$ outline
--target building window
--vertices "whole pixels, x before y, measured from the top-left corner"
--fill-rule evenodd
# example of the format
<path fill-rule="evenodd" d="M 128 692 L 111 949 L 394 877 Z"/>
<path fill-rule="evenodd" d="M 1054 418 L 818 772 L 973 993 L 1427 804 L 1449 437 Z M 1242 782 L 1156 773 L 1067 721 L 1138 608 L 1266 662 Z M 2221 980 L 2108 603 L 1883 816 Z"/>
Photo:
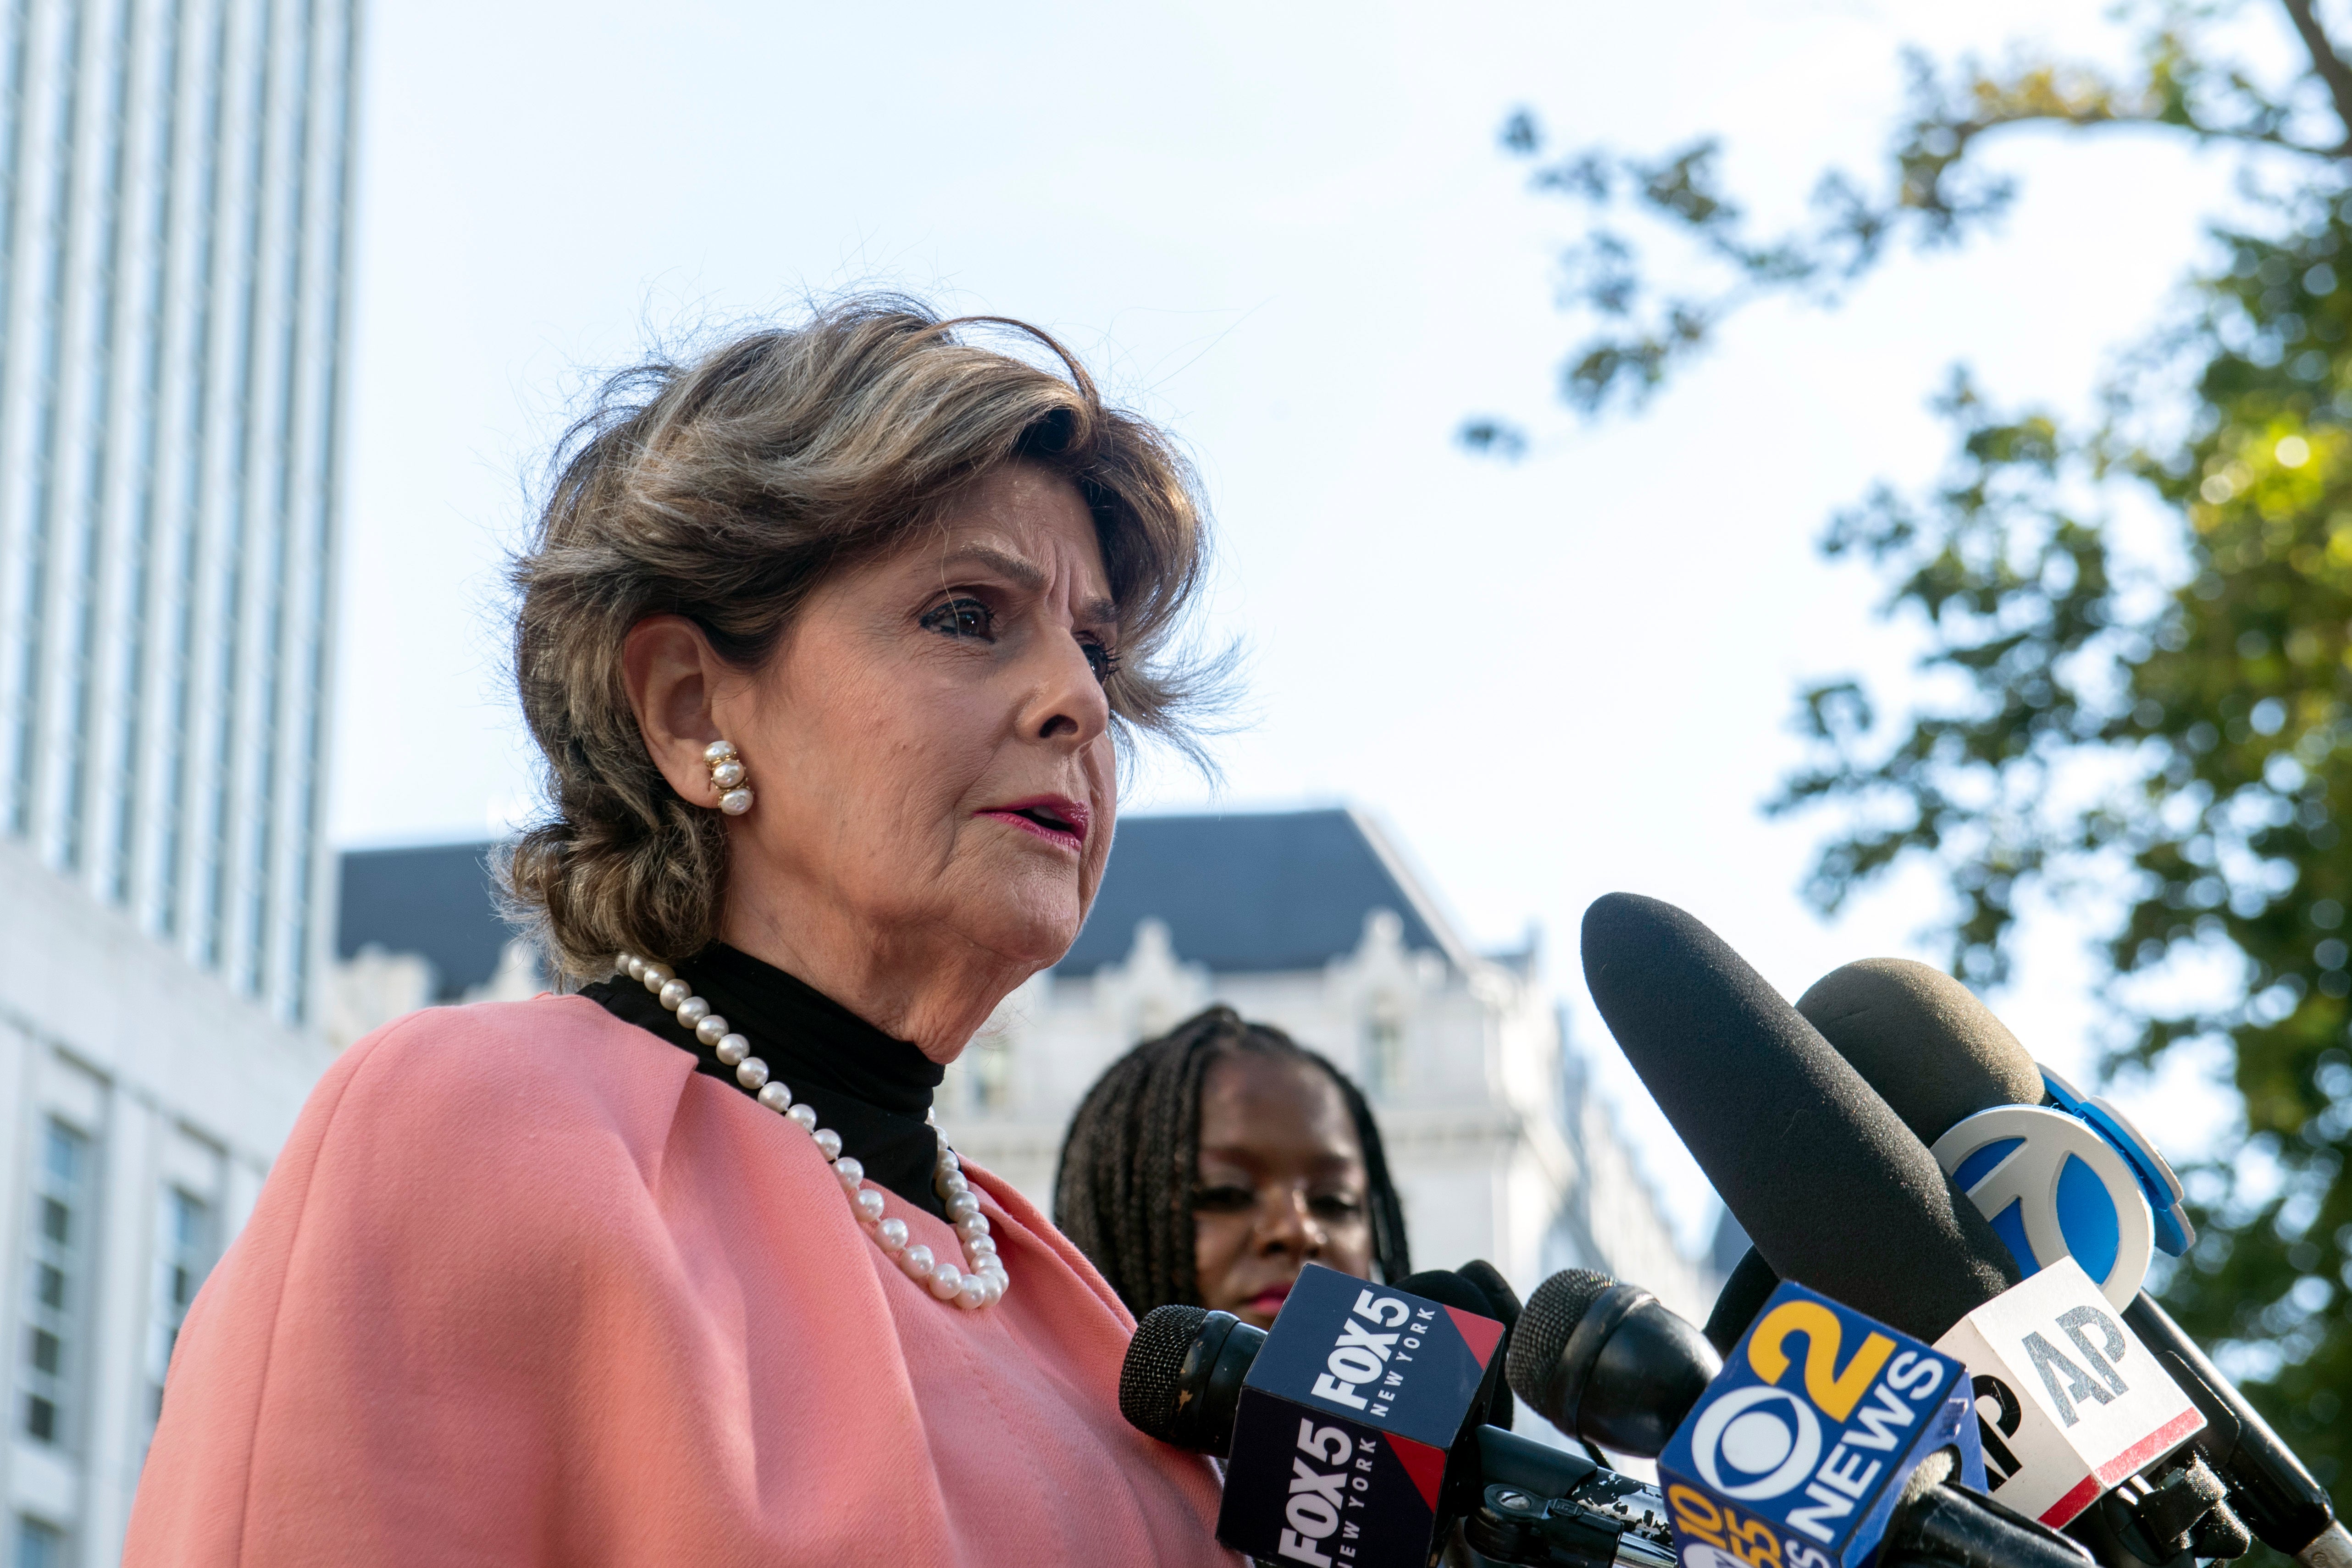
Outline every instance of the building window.
<path fill-rule="evenodd" d="M 1393 997 L 1383 994 L 1375 999 L 1365 1022 L 1364 1061 L 1369 1085 L 1374 1094 L 1387 1096 L 1402 1089 L 1404 1029 L 1402 1010 Z"/>
<path fill-rule="evenodd" d="M 37 1146 L 38 1163 L 33 1185 L 34 1212 L 26 1289 L 27 1296 L 21 1367 L 24 1394 L 21 1419 L 22 1433 L 37 1441 L 53 1445 L 64 1444 L 71 1370 L 73 1313 L 79 1312 L 79 1262 L 88 1250 L 89 1149 L 87 1136 L 51 1118 Z"/>
<path fill-rule="evenodd" d="M 189 1305 L 210 1268 L 215 1252 L 214 1210 L 210 1204 L 175 1186 L 167 1189 L 161 1207 L 153 1337 L 150 1360 L 150 1424 L 160 1416 L 166 1371 Z"/>
<path fill-rule="evenodd" d="M 13 1568 L 64 1568 L 65 1559 L 63 1535 L 57 1528 L 32 1517 L 19 1515 Z"/>

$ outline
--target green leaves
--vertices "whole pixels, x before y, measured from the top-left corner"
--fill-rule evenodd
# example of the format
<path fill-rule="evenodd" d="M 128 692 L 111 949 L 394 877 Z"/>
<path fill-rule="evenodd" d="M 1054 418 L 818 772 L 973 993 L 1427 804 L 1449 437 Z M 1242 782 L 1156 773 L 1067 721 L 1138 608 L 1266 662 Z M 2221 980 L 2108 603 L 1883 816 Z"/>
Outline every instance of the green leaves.
<path fill-rule="evenodd" d="M 2302 0 L 2282 0 L 2315 65 L 2304 78 L 2273 86 L 2216 49 L 2210 37 L 2245 6 L 2159 2 L 2124 8 L 2141 21 L 2135 68 L 2120 77 L 2096 66 L 2021 54 L 1996 68 L 1968 60 L 1948 73 L 1916 51 L 1903 59 L 1907 98 L 1891 153 L 1891 180 L 1879 191 L 1838 169 L 1824 173 L 1811 195 L 1810 221 L 1778 236 L 1762 235 L 1722 183 L 1719 139 L 1706 136 L 1654 160 L 1591 146 L 1546 161 L 1546 134 L 1530 109 L 1507 116 L 1498 142 L 1508 155 L 1531 161 L 1530 189 L 1571 204 L 1580 230 L 1559 253 L 1562 303 L 1592 329 L 1569 353 L 1559 378 L 1561 400 L 1588 418 L 1615 406 L 1638 411 L 1675 370 L 1705 348 L 1722 321 L 1756 300 L 1783 294 L 1827 307 L 1884 259 L 1898 237 L 1923 250 L 1954 247 L 2007 210 L 2014 183 L 1978 161 L 1983 139 L 2024 125 L 2094 131 L 2122 125 L 2169 127 L 2206 142 L 2268 147 L 2324 159 L 2344 154 L 2352 116 L 2352 76 Z M 1517 457 L 1518 449 L 1479 438 L 1468 426 L 1459 435 L 1471 449 Z M 1660 294 L 1645 279 L 1664 272 L 1687 281 Z M 1651 238 L 1647 248 L 1626 231 L 1627 222 Z"/>
<path fill-rule="evenodd" d="M 1833 805 L 1843 824 L 1819 853 L 1805 890 L 1825 910 L 1906 858 L 1934 863 L 1952 896 L 1951 961 L 1971 983 L 1996 984 L 2009 973 L 2021 889 L 2037 884 L 2063 900 L 2087 893 L 2120 911 L 2106 949 L 2111 1011 L 2130 1028 L 2117 1057 L 2149 1064 L 2188 1041 L 2227 1040 L 2247 1111 L 2241 1146 L 2200 1173 L 2198 1219 L 2209 1236 L 2167 1292 L 2194 1332 L 2230 1343 L 2252 1392 L 2326 1478 L 2347 1457 L 2329 1401 L 2352 1384 L 2352 1340 L 2338 1303 L 2352 1271 L 2352 1188 L 2340 1178 L 2352 1135 L 2352 949 L 2342 933 L 2352 894 L 2352 853 L 2337 826 L 2352 803 L 2352 293 L 2336 269 L 2352 239 L 2333 170 L 2281 212 L 2278 233 L 2226 235 L 2231 268 L 2200 284 L 2205 308 L 2164 344 L 2173 370 L 2116 387 L 2107 425 L 2076 433 L 2041 415 L 2000 413 L 1959 377 L 1940 404 L 1954 427 L 1954 455 L 1944 480 L 1917 500 L 1882 489 L 1827 531 L 1823 552 L 1864 559 L 1886 585 L 1885 609 L 1925 626 L 1927 671 L 1959 696 L 1882 724 L 1853 682 L 1830 682 L 1802 692 L 1795 721 L 1815 760 L 1786 781 L 1769 810 Z M 2134 488 L 2173 520 L 2188 581 L 2158 584 L 2148 564 L 2118 559 L 2102 507 Z M 2240 983 L 2201 1005 L 2151 1006 L 2147 982 L 2221 955 L 2233 960 Z M 2143 422 L 2144 398 L 2193 386 L 2188 418 Z M 2126 431 L 2150 422 L 2189 431 L 2170 445 L 2134 443 Z"/>
<path fill-rule="evenodd" d="M 2070 429 L 2042 412 L 1996 408 L 1958 372 L 1937 403 L 1954 435 L 1947 472 L 1916 497 L 1882 486 L 1830 524 L 1821 549 L 1867 566 L 1883 585 L 1882 609 L 1924 629 L 1922 703 L 1893 717 L 1854 679 L 1829 679 L 1801 691 L 1793 721 L 1811 753 L 1766 808 L 1835 814 L 1803 889 L 1825 911 L 1903 863 L 1932 865 L 1952 897 L 1949 956 L 1956 973 L 1981 986 L 2008 974 L 2024 893 L 2114 912 L 2103 998 L 2121 1030 L 2112 1065 L 2151 1064 L 2183 1047 L 2224 1045 L 2246 1112 L 2235 1143 L 2192 1173 L 2200 1242 L 2166 1284 L 2166 1298 L 2327 1482 L 2352 1479 L 2352 1325 L 2342 1307 L 2352 1277 L 2352 851 L 2339 827 L 2352 807 L 2352 71 L 2306 0 L 2268 5 L 2158 0 L 2117 13 L 2138 34 L 2126 72 L 2020 54 L 1998 68 L 1906 60 L 1907 99 L 1884 186 L 1828 172 L 1801 226 L 1769 234 L 1727 189 L 1712 137 L 1652 161 L 1592 148 L 1546 161 L 1542 128 L 1523 110 L 1505 126 L 1505 150 L 1533 163 L 1533 189 L 1570 203 L 1583 226 L 1561 254 L 1562 301 L 1589 331 L 1562 363 L 1560 396 L 1581 416 L 1643 405 L 1744 304 L 1779 294 L 1831 306 L 1904 239 L 1919 248 L 1956 245 L 2005 208 L 2013 186 L 1980 163 L 1986 140 L 2016 126 L 2154 127 L 2270 153 L 2268 224 L 2215 234 L 2228 259 L 2109 391 L 2099 424 Z M 2303 56 L 2284 80 L 2242 67 L 2217 41 L 2232 26 L 2283 19 Z M 2110 518 L 2125 500 L 2164 520 L 2172 538 L 2154 554 L 2123 552 Z M 1463 430 L 1474 448 L 1517 456 L 1517 426 L 1490 417 Z M 2235 982 L 2195 990 L 2160 983 L 2201 966 Z"/>
<path fill-rule="evenodd" d="M 1882 488 L 1862 507 L 1835 520 L 1822 543 L 1826 554 L 1860 554 L 1889 583 L 1885 612 L 1918 617 L 1933 637 L 1928 665 L 1959 677 L 1960 701 L 1912 718 L 1900 734 L 1883 735 L 1867 699 L 1852 681 L 1828 683 L 1804 692 L 1796 727 L 1815 745 L 1816 763 L 1790 778 L 1768 809 L 1779 814 L 1832 802 L 1853 823 L 1818 857 L 1805 892 L 1823 910 L 1835 910 L 1856 888 L 1912 854 L 1938 858 L 1962 894 L 1956 927 L 1956 971 L 1981 984 L 2004 978 L 2019 881 L 2050 873 L 2082 835 L 2074 824 L 2053 817 L 2052 776 L 2081 749 L 2110 743 L 2111 678 L 2084 665 L 2081 656 L 2116 641 L 2115 593 L 2104 530 L 2072 514 L 2065 491 L 2084 487 L 2084 455 L 2044 416 L 2000 416 L 1958 376 L 1939 404 L 1956 427 L 1956 458 L 1943 483 L 1919 504 Z"/>

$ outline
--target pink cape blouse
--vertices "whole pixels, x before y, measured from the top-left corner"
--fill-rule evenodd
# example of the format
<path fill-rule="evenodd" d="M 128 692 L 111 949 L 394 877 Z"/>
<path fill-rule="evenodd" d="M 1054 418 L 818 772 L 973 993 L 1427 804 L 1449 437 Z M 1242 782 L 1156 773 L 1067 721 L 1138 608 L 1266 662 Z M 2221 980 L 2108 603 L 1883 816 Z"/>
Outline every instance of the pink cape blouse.
<path fill-rule="evenodd" d="M 668 1045 L 577 996 L 412 1014 L 350 1047 L 310 1095 L 249 1221 L 189 1310 L 130 1525 L 126 1564 L 1235 1564 L 1211 1535 L 1219 1492 L 1211 1465 L 1139 1435 L 1118 1415 L 1115 1389 L 1133 1321 L 1088 1263 L 1017 1192 L 969 1166 L 1013 1283 L 997 1306 L 966 1312 L 908 1279 L 860 1226 L 812 1139 Z M 888 1209 L 938 1255 L 961 1256 L 947 1225 L 887 1194 Z"/>

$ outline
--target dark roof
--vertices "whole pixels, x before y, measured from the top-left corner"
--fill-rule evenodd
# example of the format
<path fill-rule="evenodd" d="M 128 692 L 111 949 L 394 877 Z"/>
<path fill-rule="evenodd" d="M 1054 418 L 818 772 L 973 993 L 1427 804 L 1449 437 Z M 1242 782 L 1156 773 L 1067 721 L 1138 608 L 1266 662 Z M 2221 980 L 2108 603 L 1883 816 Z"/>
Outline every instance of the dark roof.
<path fill-rule="evenodd" d="M 341 856 L 337 942 L 338 956 L 349 958 L 373 944 L 393 952 L 422 954 L 434 966 L 437 998 L 450 1000 L 490 980 L 512 931 L 498 913 L 487 857 L 494 846 L 488 842 L 417 847 L 345 851 Z"/>
<path fill-rule="evenodd" d="M 1168 924 L 1177 957 L 1220 973 L 1317 969 L 1359 947 L 1369 913 L 1385 908 L 1401 917 L 1407 948 L 1434 952 L 1460 968 L 1469 954 L 1376 828 L 1350 810 L 1327 809 L 1283 813 L 1134 816 L 1118 822 L 1114 850 L 1092 916 L 1056 973 L 1082 975 L 1129 955 L 1139 921 L 1154 917 Z M 438 997 L 451 1000 L 489 980 L 513 931 L 497 913 L 487 842 L 343 852 L 337 950 L 346 959 L 372 943 L 393 952 L 421 954 L 433 963 Z"/>
<path fill-rule="evenodd" d="M 1167 924 L 1177 958 L 1222 973 L 1316 969 L 1360 946 L 1367 915 L 1384 907 L 1401 917 L 1407 948 L 1433 951 L 1459 967 L 1469 955 L 1377 830 L 1352 810 L 1328 809 L 1281 813 L 1139 816 L 1120 819 L 1105 879 L 1088 922 L 1055 973 L 1082 975 L 1128 956 L 1139 921 L 1155 917 Z"/>

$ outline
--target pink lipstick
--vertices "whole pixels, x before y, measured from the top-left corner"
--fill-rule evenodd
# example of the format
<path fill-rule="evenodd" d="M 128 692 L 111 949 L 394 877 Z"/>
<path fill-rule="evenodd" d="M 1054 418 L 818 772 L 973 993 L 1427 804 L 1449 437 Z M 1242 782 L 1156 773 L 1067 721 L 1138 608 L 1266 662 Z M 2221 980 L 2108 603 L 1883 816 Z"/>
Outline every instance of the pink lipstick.
<path fill-rule="evenodd" d="M 974 814 L 996 819 L 1074 852 L 1083 847 L 1090 814 L 1087 805 L 1064 796 L 1047 795 L 1030 797 L 997 807 L 985 808 Z"/>
<path fill-rule="evenodd" d="M 1266 1288 L 1252 1299 L 1248 1304 L 1250 1309 L 1271 1318 L 1278 1313 L 1291 1289 L 1287 1283 Z"/>

